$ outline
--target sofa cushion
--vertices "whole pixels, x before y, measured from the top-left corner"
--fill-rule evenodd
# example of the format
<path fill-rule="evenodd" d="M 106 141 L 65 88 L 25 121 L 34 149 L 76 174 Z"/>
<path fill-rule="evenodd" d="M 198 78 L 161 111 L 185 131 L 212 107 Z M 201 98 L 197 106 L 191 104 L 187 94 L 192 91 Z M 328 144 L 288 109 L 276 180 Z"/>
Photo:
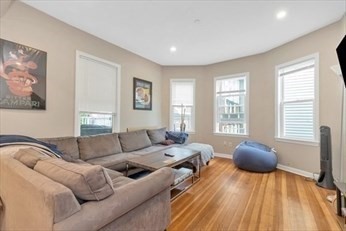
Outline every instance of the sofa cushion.
<path fill-rule="evenodd" d="M 165 140 L 161 142 L 160 143 L 160 144 L 164 145 L 168 145 L 166 146 L 171 145 L 175 143 L 173 140 L 168 139 L 166 140 Z"/>
<path fill-rule="evenodd" d="M 122 176 L 118 176 L 120 177 L 117 177 L 113 179 L 112 180 L 113 186 L 115 189 L 127 184 L 135 181 L 136 180 L 126 177 Z"/>
<path fill-rule="evenodd" d="M 60 159 L 49 158 L 49 159 L 42 160 L 38 161 L 34 168 L 34 170 L 71 189 L 74 194 L 79 198 L 83 200 L 101 200 L 113 194 L 114 192 L 112 185 L 112 182 L 109 176 L 102 166 L 96 165 L 92 165 L 90 166 L 71 163 Z"/>
<path fill-rule="evenodd" d="M 123 176 L 123 174 L 117 171 L 112 170 L 107 168 L 104 168 L 107 173 L 113 182 L 113 178 L 114 179 L 120 176 Z"/>
<path fill-rule="evenodd" d="M 80 155 L 81 159 L 86 160 L 109 155 L 114 154 L 121 153 L 122 151 L 121 146 L 119 142 L 118 134 L 116 133 L 112 133 L 110 134 L 103 134 L 88 136 L 82 136 L 77 138 L 78 142 Z"/>
<path fill-rule="evenodd" d="M 37 162 L 42 159 L 51 158 L 46 155 L 33 148 L 26 148 L 22 149 L 19 149 L 14 155 L 14 159 L 18 160 L 19 161 L 28 167 L 32 169 L 33 169 Z"/>
<path fill-rule="evenodd" d="M 127 153 L 118 153 L 120 154 L 100 157 L 87 160 L 87 164 L 88 163 L 95 165 L 100 165 L 106 168 L 112 169 L 113 170 L 122 171 L 126 170 L 126 167 L 127 159 L 136 157 L 136 155 L 134 155 Z"/>
<path fill-rule="evenodd" d="M 146 130 L 140 130 L 136 131 L 130 132 L 119 133 L 119 138 L 122 148 L 123 151 L 125 152 L 129 152 L 148 147 L 152 145 L 147 133 Z"/>
<path fill-rule="evenodd" d="M 155 129 L 153 129 L 147 130 L 147 133 L 150 139 L 152 144 L 155 145 L 153 144 L 158 144 L 166 140 L 165 136 L 166 134 L 166 129 L 164 126 L 163 128 Z"/>
<path fill-rule="evenodd" d="M 56 145 L 58 150 L 60 151 L 65 155 L 67 155 L 73 158 L 74 159 L 79 159 L 79 150 L 78 146 L 77 139 L 76 137 L 58 137 L 56 138 L 41 138 L 40 140 L 50 144 L 52 144 Z"/>

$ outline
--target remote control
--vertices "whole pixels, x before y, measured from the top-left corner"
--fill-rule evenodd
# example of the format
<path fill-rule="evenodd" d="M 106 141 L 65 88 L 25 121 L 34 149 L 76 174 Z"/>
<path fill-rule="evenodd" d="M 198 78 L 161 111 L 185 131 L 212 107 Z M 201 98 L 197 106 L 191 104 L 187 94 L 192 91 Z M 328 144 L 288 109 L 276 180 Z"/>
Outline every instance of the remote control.
<path fill-rule="evenodd" d="M 174 157 L 174 155 L 173 154 L 165 153 L 164 154 L 165 156 Z"/>

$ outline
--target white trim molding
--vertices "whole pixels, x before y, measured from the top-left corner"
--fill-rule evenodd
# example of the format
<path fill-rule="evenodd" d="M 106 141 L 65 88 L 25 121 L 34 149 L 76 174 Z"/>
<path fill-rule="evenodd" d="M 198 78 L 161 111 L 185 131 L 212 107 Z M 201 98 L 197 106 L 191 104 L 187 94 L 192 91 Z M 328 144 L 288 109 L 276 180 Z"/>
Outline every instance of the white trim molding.
<path fill-rule="evenodd" d="M 292 167 L 279 164 L 277 166 L 278 169 L 288 172 L 298 175 L 310 178 L 314 178 L 314 173 L 309 172 L 295 168 Z"/>
<path fill-rule="evenodd" d="M 316 180 L 314 175 L 316 174 L 302 170 L 288 166 L 283 165 L 278 163 L 277 168 L 278 169 L 288 172 L 298 175 Z M 233 159 L 233 155 L 229 154 L 219 153 L 214 153 L 215 157 L 225 158 L 229 159 Z"/>
<path fill-rule="evenodd" d="M 120 105 L 121 99 L 120 101 L 121 93 L 121 65 L 95 56 L 78 50 L 76 50 L 75 71 L 75 96 L 74 94 L 75 99 L 74 125 L 74 135 L 79 137 L 80 133 L 80 120 L 79 115 L 80 109 L 79 88 L 78 90 L 79 85 L 83 80 L 81 70 L 81 59 L 90 60 L 103 65 L 107 66 L 108 65 L 115 69 L 114 73 L 116 84 L 116 97 L 114 100 L 116 107 L 115 112 L 106 112 L 107 114 L 112 114 L 113 117 L 112 132 L 120 132 Z M 93 111 L 89 111 L 87 112 L 100 113 L 105 113 L 105 112 Z"/>
<path fill-rule="evenodd" d="M 193 90 L 193 104 L 192 106 L 188 106 L 186 107 L 191 107 L 191 126 L 190 130 L 188 129 L 187 128 L 185 132 L 186 132 L 190 134 L 194 134 L 196 131 L 195 125 L 196 117 L 195 119 L 196 97 L 195 99 L 196 93 L 196 79 L 194 78 L 177 78 L 173 79 L 170 79 L 170 101 L 169 105 L 170 109 L 169 120 L 169 125 L 170 129 L 175 131 L 174 122 L 173 111 L 173 107 L 178 107 L 178 105 L 173 105 L 172 103 L 173 97 L 173 93 L 172 88 L 174 83 L 180 83 L 185 82 L 191 84 L 192 84 Z"/>
<path fill-rule="evenodd" d="M 215 156 L 218 157 L 230 159 L 233 159 L 233 155 L 229 154 L 219 153 L 214 153 Z"/>
<path fill-rule="evenodd" d="M 245 137 L 249 136 L 250 130 L 249 120 L 250 114 L 249 97 L 250 99 L 250 72 L 244 72 L 242 73 L 241 73 L 226 75 L 214 77 L 213 85 L 214 89 L 213 102 L 214 106 L 213 119 L 213 134 L 216 135 L 224 135 L 245 136 Z M 217 99 L 216 85 L 217 81 L 221 80 L 230 79 L 236 79 L 238 78 L 244 78 L 245 80 L 245 102 L 244 115 L 245 113 L 245 122 L 246 126 L 244 134 L 226 133 L 218 132 L 217 129 L 216 124 L 218 116 L 217 115 L 218 106 Z M 233 92 L 241 92 L 241 90 L 237 90 Z"/>
<path fill-rule="evenodd" d="M 319 136 L 318 138 L 319 130 L 319 53 L 316 53 L 303 57 L 281 64 L 275 66 L 275 138 L 281 141 L 290 142 L 294 143 L 297 142 L 304 145 L 314 145 L 319 144 Z M 285 103 L 283 99 L 283 81 L 282 83 L 284 77 L 279 74 L 280 69 L 289 68 L 293 68 L 290 66 L 298 65 L 305 62 L 310 62 L 308 61 L 313 60 L 314 64 L 312 64 L 314 69 L 314 94 L 313 98 L 304 99 L 297 99 L 286 102 L 296 102 L 313 101 L 313 137 L 306 140 L 299 137 L 293 137 L 289 138 L 284 134 L 283 123 L 284 120 L 283 115 L 283 103 Z M 293 72 L 291 70 L 286 73 Z"/>

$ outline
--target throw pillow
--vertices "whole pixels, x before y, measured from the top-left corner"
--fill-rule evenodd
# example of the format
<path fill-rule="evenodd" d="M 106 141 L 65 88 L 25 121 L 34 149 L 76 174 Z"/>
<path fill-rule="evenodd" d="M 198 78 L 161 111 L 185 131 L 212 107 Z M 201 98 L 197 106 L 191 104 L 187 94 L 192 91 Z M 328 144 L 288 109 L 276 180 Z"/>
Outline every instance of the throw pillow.
<path fill-rule="evenodd" d="M 176 143 L 172 140 L 168 139 L 163 141 L 160 143 L 163 145 L 170 145 Z"/>
<path fill-rule="evenodd" d="M 166 134 L 166 139 L 170 139 L 174 141 L 174 142 L 179 144 L 183 144 L 187 141 L 189 134 L 184 132 L 179 132 L 167 131 Z"/>
<path fill-rule="evenodd" d="M 164 126 L 163 128 L 147 130 L 147 133 L 150 139 L 152 144 L 158 144 L 162 142 L 163 141 L 165 141 L 166 129 Z"/>
<path fill-rule="evenodd" d="M 102 166 L 98 165 L 83 165 L 71 163 L 60 159 L 50 159 L 52 158 L 38 161 L 34 168 L 38 172 L 57 182 L 62 184 L 67 187 L 71 189 L 75 196 L 83 200 L 96 200 L 98 201 L 106 198 L 114 193 L 112 182 L 109 176 Z"/>
<path fill-rule="evenodd" d="M 33 148 L 27 148 L 23 149 L 19 149 L 14 155 L 14 159 L 18 160 L 19 161 L 28 167 L 32 169 L 34 168 L 38 161 L 46 158 L 50 158 L 48 156 Z"/>

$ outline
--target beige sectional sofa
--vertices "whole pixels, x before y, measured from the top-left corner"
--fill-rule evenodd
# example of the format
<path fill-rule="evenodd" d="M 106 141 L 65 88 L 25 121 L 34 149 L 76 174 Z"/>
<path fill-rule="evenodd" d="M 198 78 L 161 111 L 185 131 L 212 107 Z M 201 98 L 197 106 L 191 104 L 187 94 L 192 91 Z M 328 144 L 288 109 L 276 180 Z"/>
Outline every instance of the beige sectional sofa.
<path fill-rule="evenodd" d="M 62 157 L 69 161 L 77 160 L 79 159 L 94 165 L 100 165 L 106 168 L 118 171 L 123 173 L 126 171 L 126 167 L 127 160 L 136 157 L 175 146 L 181 146 L 181 144 L 163 145 L 159 144 L 165 140 L 166 128 L 160 128 L 158 129 L 154 129 L 146 130 L 146 129 L 128 132 L 94 135 L 90 136 L 72 137 L 62 137 L 39 139 L 45 142 L 56 145 L 59 150 L 65 155 Z M 138 170 L 136 169 L 130 169 L 130 174 Z"/>
<path fill-rule="evenodd" d="M 138 180 L 134 180 L 124 176 L 123 173 L 126 169 L 126 163 L 128 159 L 172 147 L 160 144 L 165 138 L 165 128 L 98 135 L 82 137 L 69 137 L 43 138 L 39 140 L 56 146 L 62 154 L 63 159 L 48 157 L 46 151 L 40 148 L 40 145 L 20 144 L 14 144 L 0 148 L 0 230 L 163 230 L 167 228 L 170 222 L 170 186 L 174 179 L 171 168 L 163 168 Z M 132 169 L 134 173 L 138 169 Z"/>
<path fill-rule="evenodd" d="M 28 144 L 19 144 L 7 146 L 0 148 L 0 230 L 163 230 L 167 228 L 170 222 L 170 186 L 174 179 L 171 168 L 163 168 L 137 181 L 126 177 L 121 173 L 112 169 L 124 170 L 125 162 L 131 155 L 123 152 L 118 139 L 118 134 L 108 134 L 89 137 L 68 137 L 41 139 L 56 144 L 68 161 L 60 159 L 49 157 L 36 146 Z M 105 161 L 106 168 L 88 163 L 94 161 Z M 133 135 L 144 134 L 142 130 Z M 107 158 L 118 154 L 117 158 Z"/>

